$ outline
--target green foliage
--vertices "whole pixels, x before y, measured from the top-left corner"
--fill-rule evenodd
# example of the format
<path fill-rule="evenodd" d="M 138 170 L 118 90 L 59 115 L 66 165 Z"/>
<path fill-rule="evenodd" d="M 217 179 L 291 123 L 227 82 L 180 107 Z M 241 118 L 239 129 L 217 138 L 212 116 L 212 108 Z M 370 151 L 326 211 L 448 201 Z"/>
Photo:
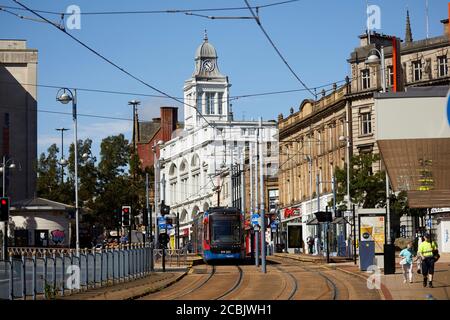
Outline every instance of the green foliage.
<path fill-rule="evenodd" d="M 47 151 L 48 154 L 42 153 L 40 156 L 37 169 L 37 192 L 38 196 L 62 203 L 73 203 L 72 196 L 72 189 L 68 183 L 62 183 L 62 172 L 61 167 L 58 162 L 58 155 L 59 150 L 55 144 L 52 144 Z"/>
<path fill-rule="evenodd" d="M 80 208 L 89 208 L 92 213 L 83 220 L 92 224 L 96 223 L 108 229 L 116 229 L 113 212 L 123 205 L 131 205 L 134 215 L 138 214 L 145 205 L 145 172 L 140 167 L 138 155 L 132 155 L 130 143 L 122 134 L 110 136 L 103 139 L 100 148 L 100 160 L 97 166 L 96 159 L 91 157 L 86 162 L 81 158 L 84 153 L 91 155 L 92 139 L 78 140 L 78 156 L 79 202 Z M 61 182 L 61 167 L 58 162 L 58 149 L 55 144 L 49 147 L 48 154 L 41 154 L 38 166 L 38 195 L 51 200 L 74 205 L 74 157 L 74 143 L 69 148 L 68 168 L 65 181 Z M 148 171 L 153 177 L 153 170 Z"/>
<path fill-rule="evenodd" d="M 352 203 L 361 205 L 364 208 L 368 208 L 381 207 L 385 206 L 386 199 L 385 186 L 385 175 L 384 171 L 373 173 L 373 165 L 380 160 L 379 155 L 375 154 L 361 154 L 353 157 L 352 156 L 350 168 L 350 195 Z M 344 197 L 347 193 L 347 170 L 345 164 L 344 168 L 340 168 L 336 167 L 335 172 L 337 187 L 336 197 L 338 205 L 340 203 L 339 209 L 346 210 L 346 204 L 344 201 Z"/>
<path fill-rule="evenodd" d="M 373 174 L 372 166 L 381 159 L 378 154 L 361 154 L 353 157 L 352 156 L 350 168 L 350 195 L 352 203 L 360 205 L 364 208 L 386 207 L 386 188 L 385 171 L 379 171 Z M 391 212 L 400 215 L 406 214 L 411 215 L 421 215 L 424 213 L 419 209 L 412 209 L 408 207 L 407 193 L 403 191 L 396 194 L 391 193 L 389 200 Z M 347 205 L 343 198 L 347 193 L 347 168 L 345 163 L 344 168 L 335 167 L 335 174 L 337 186 L 336 196 L 338 205 L 338 209 L 347 210 Z"/>

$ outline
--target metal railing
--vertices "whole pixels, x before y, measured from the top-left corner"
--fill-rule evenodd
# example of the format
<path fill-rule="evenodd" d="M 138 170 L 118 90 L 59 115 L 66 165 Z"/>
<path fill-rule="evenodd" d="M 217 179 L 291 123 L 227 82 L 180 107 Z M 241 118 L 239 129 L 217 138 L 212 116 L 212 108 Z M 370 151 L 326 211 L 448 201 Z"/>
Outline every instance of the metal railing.
<path fill-rule="evenodd" d="M 187 252 L 186 248 L 182 248 L 184 249 L 165 249 L 165 265 L 169 267 L 177 267 L 186 266 L 187 264 Z M 154 249 L 154 261 L 155 265 L 163 264 L 162 263 L 163 249 Z"/>
<path fill-rule="evenodd" d="M 25 299 L 29 298 L 36 299 L 50 299 L 95 288 L 126 282 L 147 276 L 153 269 L 152 245 L 132 244 L 130 245 L 122 245 L 114 249 L 81 249 L 79 255 L 72 249 L 54 250 L 26 248 L 16 248 L 9 250 L 10 256 L 9 260 L 5 261 L 0 260 L 0 299 Z"/>

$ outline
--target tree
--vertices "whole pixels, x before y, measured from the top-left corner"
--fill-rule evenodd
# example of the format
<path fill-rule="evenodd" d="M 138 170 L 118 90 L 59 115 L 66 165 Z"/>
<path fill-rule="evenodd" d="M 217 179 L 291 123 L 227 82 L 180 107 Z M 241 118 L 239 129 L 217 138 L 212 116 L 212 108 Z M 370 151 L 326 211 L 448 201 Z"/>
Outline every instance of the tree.
<path fill-rule="evenodd" d="M 92 140 L 88 138 L 85 140 L 78 140 L 78 171 L 79 189 L 78 193 L 80 206 L 90 208 L 93 206 L 97 191 L 97 187 L 98 171 L 95 165 L 96 158 L 90 158 L 84 161 L 81 156 L 85 153 L 91 155 Z M 72 143 L 69 148 L 69 177 L 72 187 L 74 184 L 74 144 Z"/>
<path fill-rule="evenodd" d="M 52 144 L 47 151 L 48 154 L 42 153 L 39 158 L 37 170 L 37 195 L 44 198 L 55 201 L 65 203 L 71 198 L 71 189 L 65 184 L 61 184 L 61 176 L 62 172 L 61 167 L 58 163 L 58 159 L 57 155 L 59 151 L 56 144 Z"/>
<path fill-rule="evenodd" d="M 352 203 L 361 205 L 364 208 L 384 207 L 386 202 L 385 181 L 385 171 L 379 171 L 374 174 L 372 168 L 374 163 L 380 160 L 379 154 L 369 154 L 353 155 L 350 164 L 350 195 Z M 336 183 L 337 185 L 336 200 L 339 205 L 339 209 L 343 210 L 347 210 L 347 207 L 343 197 L 347 194 L 347 175 L 346 166 L 343 168 L 336 167 L 335 170 Z"/>
<path fill-rule="evenodd" d="M 123 134 L 115 136 L 110 136 L 102 140 L 100 155 L 100 162 L 98 168 L 98 183 L 97 196 L 95 200 L 95 210 L 97 220 L 106 227 L 114 227 L 113 212 L 118 209 L 123 205 L 130 204 L 132 199 L 131 196 L 132 191 L 130 187 L 130 177 L 126 171 L 126 167 L 128 164 L 130 152 L 129 142 L 125 138 Z"/>

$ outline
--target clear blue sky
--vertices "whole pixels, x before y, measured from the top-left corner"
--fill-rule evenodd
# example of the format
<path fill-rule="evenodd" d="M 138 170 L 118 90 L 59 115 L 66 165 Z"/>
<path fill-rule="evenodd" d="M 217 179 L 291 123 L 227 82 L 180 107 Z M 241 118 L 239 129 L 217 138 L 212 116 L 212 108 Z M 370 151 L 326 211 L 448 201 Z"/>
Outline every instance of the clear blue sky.
<path fill-rule="evenodd" d="M 208 30 L 209 40 L 216 47 L 219 57 L 219 67 L 222 73 L 228 75 L 232 84 L 231 96 L 271 91 L 298 89 L 302 88 L 276 54 L 253 20 L 211 20 L 179 14 L 166 14 L 82 16 L 81 30 L 68 30 L 73 34 L 124 68 L 165 92 L 181 98 L 183 83 L 193 72 L 195 50 L 202 41 L 204 28 Z M 346 59 L 359 42 L 358 36 L 365 31 L 366 0 L 329 1 L 319 0 L 306 0 L 260 10 L 262 24 L 296 72 L 307 85 L 312 87 L 344 79 L 349 69 Z M 155 94 L 151 90 L 115 69 L 48 24 L 19 19 L 0 11 L 0 39 L 26 39 L 29 47 L 39 49 L 38 84 L 136 92 Z M 80 0 L 76 1 L 22 0 L 24 4 L 34 9 L 64 12 L 70 4 L 79 5 L 81 12 L 184 9 L 246 6 L 243 0 L 215 1 L 200 0 L 184 1 L 156 1 Z M 78 112 L 127 118 L 131 118 L 131 109 L 126 103 L 134 97 L 144 102 L 140 112 L 142 119 L 147 120 L 159 115 L 159 105 L 180 105 L 168 100 L 133 96 L 78 92 Z M 380 32 L 404 37 L 407 6 L 410 11 L 414 39 L 426 38 L 425 0 L 373 0 L 368 3 L 381 6 L 382 28 Z M 286 94 L 242 99 L 233 102 L 235 117 L 275 119 L 280 112 L 287 114 L 291 106 L 297 108 L 302 99 L 310 97 L 304 91 Z M 79 139 L 90 137 L 94 140 L 94 153 L 98 153 L 100 140 L 111 134 L 125 133 L 126 137 L 131 138 L 131 121 L 126 121 L 79 117 Z M 38 152 L 42 152 L 53 142 L 61 143 L 56 127 L 72 128 L 71 116 L 42 113 L 38 117 Z M 447 0 L 429 0 L 430 36 L 442 35 L 441 19 L 447 18 Z M 71 111 L 70 107 L 61 105 L 55 101 L 56 89 L 38 88 L 38 108 L 44 110 Z M 205 13 L 212 15 L 250 16 L 248 11 Z M 249 0 L 252 5 L 272 3 L 277 0 Z M 0 5 L 17 6 L 12 0 L 0 0 Z M 66 134 L 66 139 L 72 141 L 73 129 Z M 60 19 L 56 16 L 47 14 L 55 23 Z"/>

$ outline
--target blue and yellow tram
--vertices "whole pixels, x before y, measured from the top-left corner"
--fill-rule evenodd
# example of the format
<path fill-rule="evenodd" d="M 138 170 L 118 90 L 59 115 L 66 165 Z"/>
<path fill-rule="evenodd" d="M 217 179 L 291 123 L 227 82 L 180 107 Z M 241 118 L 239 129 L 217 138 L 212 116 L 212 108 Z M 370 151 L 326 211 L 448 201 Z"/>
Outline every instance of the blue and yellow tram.
<path fill-rule="evenodd" d="M 194 221 L 193 228 L 193 248 L 195 252 L 202 255 L 203 259 L 207 262 L 215 260 L 239 260 L 245 258 L 244 227 L 244 221 L 240 210 L 236 208 L 220 207 L 212 207 L 205 212 L 199 214 Z"/>

